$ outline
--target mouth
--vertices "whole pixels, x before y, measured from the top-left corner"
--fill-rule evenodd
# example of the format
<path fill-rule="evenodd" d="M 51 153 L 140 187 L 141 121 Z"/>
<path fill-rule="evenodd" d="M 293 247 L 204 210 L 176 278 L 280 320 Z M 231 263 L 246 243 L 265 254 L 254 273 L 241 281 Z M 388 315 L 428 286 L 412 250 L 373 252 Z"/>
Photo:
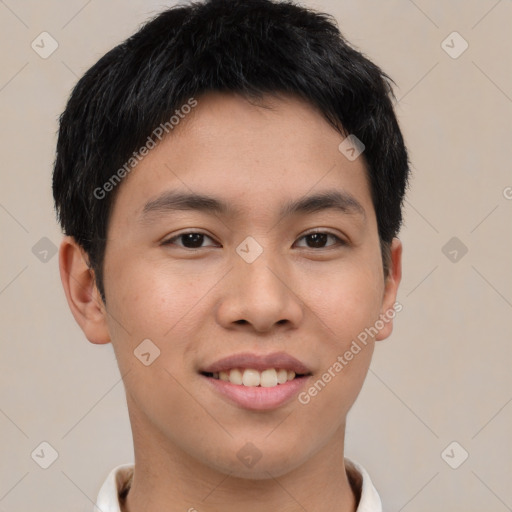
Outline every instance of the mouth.
<path fill-rule="evenodd" d="M 298 393 L 312 373 L 303 363 L 285 353 L 277 353 L 268 355 L 240 354 L 228 357 L 220 360 L 199 372 L 206 380 L 214 391 L 229 402 L 245 409 L 259 410 L 274 409 L 283 405 L 288 402 Z"/>
<path fill-rule="evenodd" d="M 273 368 L 269 368 L 262 371 L 252 368 L 234 368 L 226 371 L 214 372 L 201 372 L 205 377 L 209 377 L 216 380 L 219 380 L 240 386 L 255 387 L 273 387 L 281 385 L 293 380 L 311 375 L 309 374 L 297 374 L 295 371 L 282 368 L 277 369 Z"/>

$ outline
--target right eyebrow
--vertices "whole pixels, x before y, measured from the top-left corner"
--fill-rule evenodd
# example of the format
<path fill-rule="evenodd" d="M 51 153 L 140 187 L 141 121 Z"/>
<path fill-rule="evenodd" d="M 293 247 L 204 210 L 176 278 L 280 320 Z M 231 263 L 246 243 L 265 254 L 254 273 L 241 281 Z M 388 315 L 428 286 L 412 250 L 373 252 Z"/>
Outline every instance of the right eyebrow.
<path fill-rule="evenodd" d="M 147 202 L 143 208 L 142 215 L 144 217 L 153 212 L 163 212 L 185 210 L 196 210 L 211 213 L 225 215 L 238 212 L 219 199 L 201 194 L 191 193 L 187 193 L 176 191 L 168 191 L 153 199 Z"/>

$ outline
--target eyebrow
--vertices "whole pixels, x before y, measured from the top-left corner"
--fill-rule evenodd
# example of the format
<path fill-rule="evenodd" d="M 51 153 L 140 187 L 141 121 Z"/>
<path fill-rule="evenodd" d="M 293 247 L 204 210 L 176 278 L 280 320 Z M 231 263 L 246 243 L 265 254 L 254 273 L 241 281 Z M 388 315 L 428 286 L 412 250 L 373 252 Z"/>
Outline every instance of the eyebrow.
<path fill-rule="evenodd" d="M 146 203 L 142 211 L 141 220 L 145 219 L 151 214 L 167 213 L 174 211 L 193 210 L 226 216 L 237 216 L 241 215 L 241 210 L 232 206 L 217 198 L 201 194 L 175 191 L 168 191 Z M 360 202 L 352 195 L 347 192 L 335 190 L 327 190 L 287 202 L 280 208 L 279 217 L 288 217 L 293 215 L 310 214 L 330 209 L 334 209 L 349 215 L 358 215 L 366 220 L 366 213 Z"/>

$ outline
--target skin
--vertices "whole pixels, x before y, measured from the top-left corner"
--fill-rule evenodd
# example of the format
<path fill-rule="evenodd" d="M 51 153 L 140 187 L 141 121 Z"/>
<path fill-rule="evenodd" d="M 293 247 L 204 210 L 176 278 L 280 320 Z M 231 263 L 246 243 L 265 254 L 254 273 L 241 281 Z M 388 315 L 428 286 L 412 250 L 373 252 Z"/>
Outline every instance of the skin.
<path fill-rule="evenodd" d="M 112 342 L 124 382 L 134 441 L 136 474 L 123 511 L 135 512 L 180 511 L 218 512 L 276 510 L 291 512 L 307 510 L 354 512 L 357 500 L 348 481 L 343 457 L 346 416 L 362 387 L 376 342 L 391 335 L 392 320 L 306 405 L 295 399 L 276 409 L 262 412 L 240 408 L 214 392 L 198 370 L 225 356 L 242 352 L 261 354 L 284 351 L 306 364 L 312 371 L 306 390 L 349 348 L 355 337 L 393 307 L 401 277 L 401 242 L 393 239 L 390 274 L 384 278 L 376 220 L 362 156 L 351 162 L 337 149 L 343 138 L 308 104 L 294 97 L 266 97 L 264 108 L 236 95 L 210 93 L 198 98 L 198 105 L 169 137 L 152 150 L 119 187 L 110 220 L 104 265 L 106 306 L 101 300 L 85 255 L 70 236 L 63 240 L 60 250 L 61 276 L 71 311 L 90 342 L 100 344 Z M 163 211 L 142 217 L 144 205 L 165 191 L 177 190 L 213 195 L 240 209 L 237 215 L 227 216 L 196 211 Z M 277 213 L 284 202 L 323 190 L 338 190 L 352 195 L 364 208 L 364 216 L 332 209 L 280 218 Z M 146 367 L 134 355 L 134 349 L 148 337 L 160 350 L 160 356 Z M 265 249 L 253 263 L 248 263 L 234 250 L 249 235 Z M 261 452 L 261 459 L 249 469 L 237 457 L 237 452 L 249 441 Z M 174 239 L 174 245 L 162 245 L 163 241 L 191 231 L 206 234 L 199 249 L 188 249 L 184 238 Z M 317 227 L 320 232 L 334 234 L 345 242 L 342 246 L 331 235 L 319 246 L 304 236 Z"/>

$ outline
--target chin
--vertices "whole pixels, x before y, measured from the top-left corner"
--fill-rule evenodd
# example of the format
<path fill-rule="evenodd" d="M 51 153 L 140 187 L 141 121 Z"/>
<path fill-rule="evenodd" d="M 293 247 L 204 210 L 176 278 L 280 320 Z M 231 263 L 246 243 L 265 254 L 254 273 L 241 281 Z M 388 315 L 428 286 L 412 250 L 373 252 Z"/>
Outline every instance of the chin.
<path fill-rule="evenodd" d="M 227 456 L 230 450 L 226 449 L 214 460 L 202 461 L 213 469 L 221 473 L 228 474 L 233 478 L 237 478 L 251 480 L 266 480 L 273 477 L 277 478 L 287 474 L 299 467 L 307 458 L 307 454 L 299 454 L 297 449 L 298 443 L 285 449 L 282 445 L 278 448 L 273 449 L 269 446 L 258 449 L 250 442 L 244 444 L 241 449 L 237 450 L 234 457 Z"/>

